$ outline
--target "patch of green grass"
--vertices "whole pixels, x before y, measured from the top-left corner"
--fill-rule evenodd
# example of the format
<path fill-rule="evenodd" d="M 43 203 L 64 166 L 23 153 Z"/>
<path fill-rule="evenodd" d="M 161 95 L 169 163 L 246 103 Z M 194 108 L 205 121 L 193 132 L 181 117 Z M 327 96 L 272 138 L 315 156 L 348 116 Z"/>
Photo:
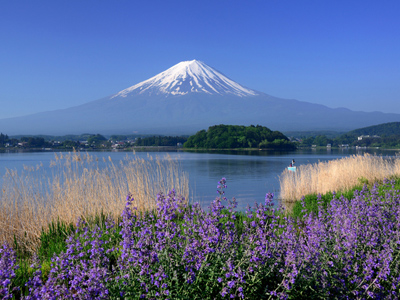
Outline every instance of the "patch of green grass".
<path fill-rule="evenodd" d="M 52 257 L 66 251 L 67 247 L 66 239 L 73 234 L 75 236 L 81 234 L 81 232 L 76 232 L 77 226 L 72 223 L 68 223 L 58 220 L 50 223 L 46 228 L 42 228 L 41 234 L 39 239 L 40 243 L 36 253 L 41 269 L 43 282 L 47 280 L 51 269 Z M 19 292 L 14 291 L 14 299 L 20 299 L 23 295 L 27 295 L 28 291 L 25 285 L 32 276 L 35 270 L 31 266 L 33 262 L 34 258 L 26 249 L 18 244 L 16 240 L 14 242 L 14 250 L 16 251 L 17 259 L 17 263 L 19 267 L 16 271 L 16 276 L 12 281 L 12 286 L 21 288 Z M 106 228 L 107 216 L 103 213 L 93 216 L 88 216 L 83 218 L 90 229 L 97 225 L 104 230 Z M 114 231 L 105 234 L 103 238 L 111 241 L 106 247 L 118 246 L 121 239 L 120 235 Z M 112 263 L 116 263 L 116 257 L 111 258 Z M 116 222 L 118 224 L 120 220 Z"/>
<path fill-rule="evenodd" d="M 301 200 L 297 200 L 294 204 L 292 210 L 289 214 L 296 219 L 299 218 L 303 218 L 304 214 L 303 210 L 306 210 L 308 214 L 311 212 L 317 215 L 319 207 L 319 201 L 324 209 L 326 209 L 333 198 L 333 191 L 320 195 L 320 199 L 318 200 L 318 194 L 309 194 L 304 196 L 304 200 L 305 207 L 302 206 Z M 364 178 L 358 178 L 359 184 L 348 190 L 344 191 L 337 191 L 335 197 L 339 198 L 342 196 L 347 199 L 351 199 L 354 195 L 354 192 L 362 190 L 363 186 L 366 185 L 368 189 L 372 188 L 374 183 L 368 182 L 368 180 Z M 400 177 L 393 177 L 388 180 L 394 180 L 394 189 L 400 189 Z M 378 181 L 379 186 L 378 190 L 380 195 L 384 195 L 386 189 L 385 188 L 382 181 Z"/>
<path fill-rule="evenodd" d="M 38 255 L 40 259 L 46 260 L 50 259 L 55 254 L 57 255 L 64 251 L 66 246 L 66 242 L 65 241 L 67 237 L 74 233 L 76 228 L 74 224 L 68 224 L 59 220 L 51 222 L 47 228 L 42 228 L 40 239 L 40 245 L 38 249 L 37 255 Z"/>

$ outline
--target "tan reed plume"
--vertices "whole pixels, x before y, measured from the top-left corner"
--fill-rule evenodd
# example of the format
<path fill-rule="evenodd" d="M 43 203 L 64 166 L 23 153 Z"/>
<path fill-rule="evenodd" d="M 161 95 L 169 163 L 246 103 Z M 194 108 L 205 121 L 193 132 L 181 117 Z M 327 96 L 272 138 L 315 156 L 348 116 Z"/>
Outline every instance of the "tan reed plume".
<path fill-rule="evenodd" d="M 400 175 L 400 158 L 390 158 L 367 154 L 362 155 L 355 155 L 335 160 L 298 166 L 296 172 L 290 172 L 286 169 L 280 176 L 280 195 L 283 200 L 287 202 L 292 202 L 299 199 L 306 194 L 318 193 L 322 194 L 331 191 L 343 191 L 352 188 L 365 179 L 372 183 L 378 180 L 382 180 L 396 175 Z"/>
<path fill-rule="evenodd" d="M 135 199 L 134 204 L 139 210 L 147 210 L 155 207 L 155 200 L 159 192 L 166 193 L 174 188 L 180 194 L 188 199 L 189 194 L 188 175 L 181 170 L 179 162 L 169 157 L 164 158 L 148 156 L 146 160 L 135 156 L 129 156 L 115 164 L 110 157 L 101 161 L 87 153 L 72 152 L 55 154 L 55 160 L 50 163 L 50 170 L 46 171 L 41 164 L 35 167 L 26 167 L 20 174 L 15 170 L 8 170 L 4 176 L 2 190 L 0 197 L 0 242 L 6 241 L 12 243 L 14 235 L 18 243 L 30 251 L 36 250 L 42 228 L 46 228 L 50 222 L 59 220 L 70 223 L 75 223 L 79 217 L 93 216 L 100 213 L 109 214 L 116 218 L 120 215 L 124 207 L 127 195 L 131 193 Z"/>

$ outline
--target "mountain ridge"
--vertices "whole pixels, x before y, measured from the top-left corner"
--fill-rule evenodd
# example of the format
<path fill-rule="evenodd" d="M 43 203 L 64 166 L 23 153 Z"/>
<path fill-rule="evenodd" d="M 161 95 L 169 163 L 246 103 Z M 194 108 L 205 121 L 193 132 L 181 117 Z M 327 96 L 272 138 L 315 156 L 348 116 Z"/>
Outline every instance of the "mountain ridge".
<path fill-rule="evenodd" d="M 0 131 L 9 135 L 22 134 L 80 134 L 84 131 L 105 134 L 128 134 L 132 133 L 149 134 L 193 134 L 198 131 L 217 124 L 245 125 L 258 124 L 278 131 L 309 130 L 328 130 L 345 131 L 377 124 L 400 121 L 400 114 L 395 114 L 376 112 L 372 113 L 352 111 L 345 108 L 330 108 L 326 106 L 293 99 L 282 99 L 244 87 L 204 63 L 194 60 L 179 63 L 159 74 L 110 96 L 68 108 L 38 113 L 22 117 L 0 119 Z"/>
<path fill-rule="evenodd" d="M 369 135 L 374 136 L 372 135 L 385 136 L 400 136 L 400 122 L 391 122 L 387 123 L 379 124 L 376 125 L 360 128 L 347 132 L 346 135 L 358 136 L 365 135 Z"/>

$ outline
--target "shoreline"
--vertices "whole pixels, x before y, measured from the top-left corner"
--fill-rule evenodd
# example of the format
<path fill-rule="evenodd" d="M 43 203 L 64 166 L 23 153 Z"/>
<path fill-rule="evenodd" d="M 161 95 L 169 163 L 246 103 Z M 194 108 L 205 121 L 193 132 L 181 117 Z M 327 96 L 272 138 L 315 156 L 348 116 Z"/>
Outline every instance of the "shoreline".
<path fill-rule="evenodd" d="M 290 149 L 273 149 L 267 148 L 263 149 L 257 148 L 222 148 L 224 149 L 216 148 L 186 148 L 175 146 L 135 146 L 121 149 L 107 148 L 81 148 L 77 149 L 73 148 L 60 149 L 54 148 L 0 148 L 0 153 L 7 153 L 30 152 L 64 152 L 79 151 L 90 152 L 97 151 L 112 152 L 120 152 L 143 151 L 183 151 L 194 152 L 217 151 L 225 152 L 226 151 L 280 151 L 295 152 L 301 150 L 336 150 L 373 150 L 396 151 L 400 151 L 400 148 L 391 148 L 369 147 L 364 147 L 360 148 L 352 147 L 345 148 L 337 147 L 325 148 L 327 147 L 317 147 L 313 148 L 307 147 L 300 147 L 294 150 Z"/>

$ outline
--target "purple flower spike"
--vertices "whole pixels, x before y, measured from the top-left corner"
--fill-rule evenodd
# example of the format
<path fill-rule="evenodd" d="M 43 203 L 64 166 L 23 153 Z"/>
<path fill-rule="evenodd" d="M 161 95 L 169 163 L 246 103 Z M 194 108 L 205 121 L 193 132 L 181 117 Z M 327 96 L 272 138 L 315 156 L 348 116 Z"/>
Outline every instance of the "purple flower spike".
<path fill-rule="evenodd" d="M 18 265 L 16 264 L 16 260 L 15 251 L 10 247 L 6 244 L 2 244 L 4 245 L 0 249 L 0 296 L 2 296 L 2 299 L 12 299 L 12 295 L 10 291 L 11 283 L 11 279 L 15 278 L 15 270 L 18 269 Z"/>

